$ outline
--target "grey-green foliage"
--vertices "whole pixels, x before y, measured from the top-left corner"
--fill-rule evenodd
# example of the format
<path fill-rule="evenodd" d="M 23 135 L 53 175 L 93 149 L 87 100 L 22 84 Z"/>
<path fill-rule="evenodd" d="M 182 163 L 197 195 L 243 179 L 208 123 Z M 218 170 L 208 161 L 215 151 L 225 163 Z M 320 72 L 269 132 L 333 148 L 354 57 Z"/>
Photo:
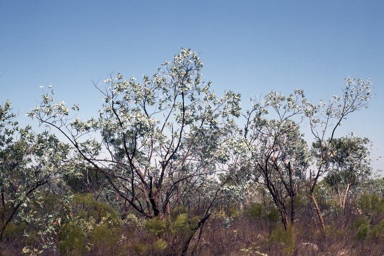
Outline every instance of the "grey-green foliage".
<path fill-rule="evenodd" d="M 46 216 L 40 216 L 35 214 L 38 208 L 43 209 L 44 198 L 49 190 L 55 186 L 55 179 L 58 178 L 63 168 L 64 161 L 67 157 L 69 147 L 65 144 L 61 142 L 53 135 L 47 132 L 43 132 L 39 134 L 34 133 L 29 126 L 21 128 L 15 120 L 16 115 L 11 112 L 11 104 L 7 101 L 4 106 L 0 106 L 0 191 L 1 195 L 0 206 L 1 217 L 0 232 L 0 241 L 3 237 L 3 234 L 9 224 L 16 219 L 23 221 L 29 225 L 44 227 L 38 234 L 44 242 L 40 242 L 44 246 L 51 246 L 53 242 L 51 238 L 54 231 L 52 225 L 54 213 L 47 214 Z"/>
<path fill-rule="evenodd" d="M 384 199 L 381 195 L 375 194 L 365 194 L 361 195 L 358 201 L 358 204 L 359 208 L 363 214 L 369 217 L 382 213 L 384 210 Z"/>
<path fill-rule="evenodd" d="M 94 199 L 92 194 L 75 194 L 72 198 L 66 205 L 66 214 L 64 215 L 60 224 L 59 237 L 59 247 L 61 255 L 70 255 L 74 254 L 83 255 L 91 252 L 99 247 L 105 250 L 110 250 L 114 247 L 120 238 L 123 224 L 118 213 L 109 205 L 103 202 L 99 202 Z"/>
<path fill-rule="evenodd" d="M 312 149 L 315 153 L 314 162 L 309 169 L 309 181 L 308 185 L 309 191 L 309 195 L 315 207 L 322 229 L 325 230 L 325 222 L 322 216 L 321 210 L 318 205 L 316 198 L 314 194 L 320 178 L 324 176 L 329 170 L 329 160 L 332 153 L 331 146 L 329 145 L 335 137 L 337 131 L 346 118 L 353 113 L 362 109 L 367 108 L 369 100 L 372 98 L 372 84 L 369 80 L 365 81 L 360 79 L 345 78 L 345 85 L 340 96 L 335 95 L 327 102 L 320 101 L 317 105 L 309 102 L 305 105 L 304 114 L 309 123 L 309 126 L 314 142 Z"/>
<path fill-rule="evenodd" d="M 357 183 L 363 178 L 367 178 L 370 174 L 371 169 L 369 165 L 370 164 L 369 155 L 369 145 L 370 141 L 366 138 L 361 138 L 351 135 L 350 136 L 339 138 L 335 138 L 328 144 L 329 156 L 327 163 L 328 173 L 326 179 L 327 183 L 333 186 L 339 183 L 344 184 L 350 183 L 353 184 Z"/>
<path fill-rule="evenodd" d="M 306 171 L 310 161 L 308 152 L 308 147 L 303 135 L 300 131 L 299 125 L 303 118 L 304 114 L 304 108 L 307 101 L 302 90 L 296 90 L 292 94 L 285 96 L 280 93 L 274 92 L 269 93 L 260 101 L 255 101 L 252 109 L 246 112 L 245 116 L 247 121 L 244 131 L 244 139 L 249 160 L 252 166 L 252 170 L 260 177 L 258 181 L 264 184 L 272 197 L 275 204 L 279 209 L 284 226 L 286 229 L 289 221 L 288 216 L 292 223 L 295 218 L 295 200 L 299 188 L 305 179 Z M 288 209 L 288 204 L 287 197 L 290 201 L 290 209 Z"/>
<path fill-rule="evenodd" d="M 367 193 L 376 194 L 382 196 L 384 196 L 384 178 L 378 177 L 372 177 L 366 181 L 363 185 L 363 190 L 367 192 Z M 377 171 L 380 172 L 380 170 Z"/>
<path fill-rule="evenodd" d="M 345 85 L 340 96 L 335 95 L 327 102 L 320 101 L 318 104 L 308 103 L 306 105 L 304 111 L 306 117 L 309 122 L 309 127 L 314 139 L 313 147 L 315 164 L 311 170 L 310 175 L 312 181 L 311 190 L 313 192 L 319 178 L 330 170 L 328 167 L 332 162 L 332 156 L 335 152 L 335 146 L 338 142 L 334 143 L 336 132 L 349 115 L 355 112 L 368 107 L 368 103 L 372 96 L 371 92 L 373 88 L 371 82 L 358 79 L 347 78 L 345 81 Z M 351 138 L 350 143 L 357 139 Z M 361 141 L 364 146 L 367 142 Z"/>
<path fill-rule="evenodd" d="M 292 94 L 285 96 L 280 93 L 274 92 L 267 94 L 263 100 L 259 102 L 255 102 L 252 110 L 246 113 L 247 120 L 247 124 L 245 128 L 245 136 L 247 147 L 251 156 L 255 163 L 274 162 L 279 165 L 283 166 L 290 163 L 294 171 L 293 177 L 301 181 L 305 176 L 304 172 L 308 165 L 309 159 L 307 142 L 304 139 L 299 125 L 303 117 L 304 110 L 303 109 L 307 101 L 302 90 L 296 90 Z"/>
<path fill-rule="evenodd" d="M 370 141 L 366 138 L 361 138 L 351 135 L 350 136 L 339 138 L 335 138 L 328 143 L 328 152 L 329 150 L 328 158 L 325 164 L 328 171 L 325 181 L 330 185 L 339 197 L 339 202 L 341 207 L 344 208 L 348 198 L 351 193 L 355 192 L 355 188 L 359 185 L 367 181 L 371 171 L 369 156 L 369 145 Z M 319 144 L 314 143 L 314 149 Z"/>
<path fill-rule="evenodd" d="M 75 148 L 79 157 L 98 171 L 106 175 L 113 190 L 139 213 L 147 217 L 159 216 L 166 213 L 167 205 L 181 198 L 175 198 L 175 189 L 182 190 L 184 184 L 192 184 L 202 177 L 206 178 L 214 172 L 216 163 L 225 163 L 228 159 L 228 148 L 232 142 L 232 134 L 236 129 L 234 118 L 240 116 L 240 95 L 229 91 L 224 93 L 223 98 L 218 98 L 208 84 L 201 81 L 201 70 L 203 65 L 197 53 L 183 48 L 174 58 L 172 62 L 165 62 L 153 76 L 145 75 L 141 82 L 134 78 L 126 79 L 120 74 L 105 80 L 105 86 L 95 85 L 104 96 L 104 103 L 100 109 L 98 117 L 87 120 L 81 120 L 75 117 L 71 119 L 72 113 L 79 110 L 78 104 L 68 108 L 63 102 L 55 102 L 52 90 L 44 95 L 41 105 L 30 112 L 29 116 L 36 118 L 41 122 L 55 128 L 65 136 Z M 84 135 L 88 135 L 86 140 Z"/>
<path fill-rule="evenodd" d="M 372 96 L 371 92 L 372 88 L 370 81 L 347 78 L 341 96 L 333 96 L 328 102 L 312 103 L 306 98 L 302 90 L 296 90 L 288 96 L 272 91 L 259 101 L 254 101 L 253 108 L 245 112 L 246 124 L 244 130 L 245 157 L 253 165 L 250 169 L 259 173 L 261 182 L 265 184 L 273 199 L 282 214 L 284 224 L 284 217 L 288 212 L 286 198 L 290 198 L 290 208 L 291 220 L 294 221 L 294 202 L 300 187 L 309 175 L 308 187 L 310 196 L 314 204 L 322 226 L 324 229 L 324 221 L 319 207 L 314 196 L 314 192 L 320 178 L 330 170 L 334 170 L 329 176 L 337 174 L 338 178 L 342 179 L 341 171 L 349 175 L 344 175 L 344 181 L 351 186 L 351 179 L 357 180 L 370 172 L 366 161 L 367 151 L 366 146 L 368 142 L 364 139 L 352 138 L 341 141 L 335 140 L 335 132 L 344 120 L 352 113 L 366 107 Z M 301 131 L 303 124 L 308 126 L 315 142 L 310 149 Z M 337 153 L 340 157 L 335 156 L 335 147 L 342 144 L 344 148 Z M 348 157 L 342 160 L 341 155 L 348 153 Z M 361 145 L 354 148 L 352 144 Z M 359 154 L 362 160 L 358 162 Z M 315 153 L 310 155 L 310 150 Z M 357 148 L 357 152 L 351 152 Z M 345 200 L 341 200 L 344 206 Z"/>

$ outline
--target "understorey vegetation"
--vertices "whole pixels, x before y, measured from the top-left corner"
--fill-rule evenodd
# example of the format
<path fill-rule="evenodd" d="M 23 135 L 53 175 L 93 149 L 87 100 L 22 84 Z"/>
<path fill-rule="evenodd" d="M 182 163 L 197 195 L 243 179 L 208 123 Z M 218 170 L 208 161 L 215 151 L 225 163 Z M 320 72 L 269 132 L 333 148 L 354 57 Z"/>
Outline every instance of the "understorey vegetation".
<path fill-rule="evenodd" d="M 127 79 L 119 73 L 94 86 L 104 98 L 97 116 L 79 120 L 80 105 L 66 105 L 64 101 L 58 100 L 51 85 L 45 89 L 40 104 L 27 115 L 49 129 L 41 133 L 35 132 L 32 127 L 20 127 L 8 101 L 0 107 L 0 255 L 381 255 L 384 249 L 384 179 L 374 176 L 370 160 L 371 142 L 352 133 L 340 134 L 339 127 L 357 112 L 366 108 L 372 96 L 372 85 L 370 81 L 346 78 L 339 96 L 332 96 L 328 101 L 312 102 L 300 88 L 287 95 L 273 91 L 258 99 L 253 99 L 242 110 L 240 94 L 231 91 L 219 92 L 220 98 L 211 90 L 211 84 L 201 81 L 203 64 L 197 53 L 184 48 L 169 62 L 165 62 L 153 76 L 145 76 L 139 81 L 133 77 Z"/>

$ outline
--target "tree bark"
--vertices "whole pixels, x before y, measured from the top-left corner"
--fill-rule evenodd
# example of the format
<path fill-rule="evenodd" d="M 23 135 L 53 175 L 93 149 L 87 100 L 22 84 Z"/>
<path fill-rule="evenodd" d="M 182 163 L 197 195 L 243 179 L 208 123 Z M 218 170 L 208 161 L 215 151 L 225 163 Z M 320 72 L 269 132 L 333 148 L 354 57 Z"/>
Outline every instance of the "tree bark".
<path fill-rule="evenodd" d="M 290 213 L 290 221 L 291 223 L 289 224 L 294 225 L 296 212 L 294 211 L 296 211 L 295 206 L 295 196 L 292 196 L 291 198 Z"/>
<path fill-rule="evenodd" d="M 209 213 L 203 217 L 198 223 L 196 227 L 193 229 L 193 233 L 191 233 L 183 247 L 181 254 L 181 256 L 183 256 L 187 255 L 187 252 L 189 248 L 190 243 L 195 234 L 199 228 L 203 228 L 202 227 L 206 221 L 210 216 L 211 214 Z"/>
<path fill-rule="evenodd" d="M 318 204 L 313 192 L 311 192 L 310 195 L 310 197 L 314 205 L 320 222 L 322 231 L 326 230 L 325 229 L 325 223 Z"/>

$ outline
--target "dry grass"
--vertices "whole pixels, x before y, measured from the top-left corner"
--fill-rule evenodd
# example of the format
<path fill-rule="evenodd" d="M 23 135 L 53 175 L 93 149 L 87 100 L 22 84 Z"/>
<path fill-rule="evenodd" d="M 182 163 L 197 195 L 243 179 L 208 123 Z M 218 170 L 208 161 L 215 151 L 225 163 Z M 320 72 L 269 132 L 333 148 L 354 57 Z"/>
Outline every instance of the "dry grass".
<path fill-rule="evenodd" d="M 189 247 L 187 255 L 217 256 L 222 255 L 236 256 L 247 255 L 267 255 L 271 256 L 286 255 L 295 255 L 350 256 L 359 255 L 382 256 L 384 251 L 384 213 L 379 212 L 368 217 L 355 211 L 350 211 L 346 215 L 342 213 L 335 216 L 327 216 L 326 220 L 328 225 L 325 231 L 320 231 L 314 217 L 310 214 L 308 206 L 304 205 L 298 213 L 298 220 L 293 228 L 286 231 L 282 230 L 282 226 L 279 219 L 256 211 L 233 212 L 215 211 L 204 225 L 201 234 L 199 229 L 194 235 Z M 81 252 L 73 250 L 61 253 L 64 255 L 96 255 L 105 256 L 112 255 L 123 256 L 180 255 L 181 251 L 191 232 L 191 228 L 196 222 L 196 218 L 186 218 L 182 215 L 174 216 L 173 220 L 144 220 L 131 215 L 119 231 L 119 239 L 113 240 L 108 236 L 102 239 L 103 243 L 93 244 L 85 243 L 90 248 Z M 21 255 L 22 248 L 27 245 L 39 248 L 39 244 L 31 238 L 25 238 L 21 232 L 5 238 L 0 245 L 0 255 L 6 256 Z M 60 255 L 59 251 L 46 250 L 40 255 Z"/>

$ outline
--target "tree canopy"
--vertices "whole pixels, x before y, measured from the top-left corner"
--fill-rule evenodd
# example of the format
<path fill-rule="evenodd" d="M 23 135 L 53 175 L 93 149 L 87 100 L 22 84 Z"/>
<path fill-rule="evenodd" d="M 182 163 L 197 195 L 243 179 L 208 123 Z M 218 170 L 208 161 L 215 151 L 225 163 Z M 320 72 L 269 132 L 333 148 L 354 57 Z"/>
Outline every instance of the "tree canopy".
<path fill-rule="evenodd" d="M 377 199 L 371 196 L 374 182 L 371 177 L 369 139 L 351 135 L 336 137 L 338 127 L 355 112 L 367 107 L 371 96 L 372 85 L 369 81 L 347 78 L 340 96 L 333 96 L 328 102 L 312 103 L 299 88 L 287 96 L 273 90 L 259 100 L 251 99 L 251 109 L 241 109 L 241 95 L 227 90 L 218 98 L 208 82 L 201 81 L 203 64 L 197 53 L 189 49 L 182 49 L 171 61 L 163 63 L 153 76 L 144 75 L 140 80 L 133 77 L 127 79 L 121 73 L 108 77 L 103 84 L 93 84 L 103 97 L 98 115 L 87 119 L 79 119 L 80 105 L 67 106 L 64 101 L 58 101 L 51 85 L 45 90 L 40 104 L 27 115 L 50 129 L 38 134 L 30 127 L 20 128 L 8 102 L 0 107 L 0 160 L 1 218 L 0 240 L 9 239 L 8 230 L 18 227 L 26 234 L 34 234 L 39 242 L 24 246 L 25 253 L 42 253 L 45 249 L 66 254 L 70 251 L 80 254 L 95 253 L 99 248 L 95 244 L 106 233 L 114 246 L 124 240 L 125 228 L 134 227 L 137 233 L 147 229 L 148 238 L 154 243 L 149 248 L 136 243 L 128 247 L 139 255 L 155 255 L 168 250 L 184 255 L 196 253 L 205 225 L 211 218 L 216 219 L 225 210 L 224 228 L 230 227 L 236 216 L 252 216 L 269 228 L 269 239 L 279 241 L 279 231 L 272 223 L 280 219 L 285 236 L 286 252 L 292 253 L 296 226 L 311 221 L 324 234 L 332 215 L 329 209 L 343 209 L 343 226 L 348 219 L 346 209 L 351 206 L 357 213 L 360 206 Z M 379 225 L 379 214 L 374 209 L 367 214 L 375 225 Z M 361 225 L 359 239 L 367 238 L 366 227 Z M 380 232 L 372 230 L 372 236 L 378 237 Z M 138 219 L 145 220 L 145 225 L 140 225 Z"/>

